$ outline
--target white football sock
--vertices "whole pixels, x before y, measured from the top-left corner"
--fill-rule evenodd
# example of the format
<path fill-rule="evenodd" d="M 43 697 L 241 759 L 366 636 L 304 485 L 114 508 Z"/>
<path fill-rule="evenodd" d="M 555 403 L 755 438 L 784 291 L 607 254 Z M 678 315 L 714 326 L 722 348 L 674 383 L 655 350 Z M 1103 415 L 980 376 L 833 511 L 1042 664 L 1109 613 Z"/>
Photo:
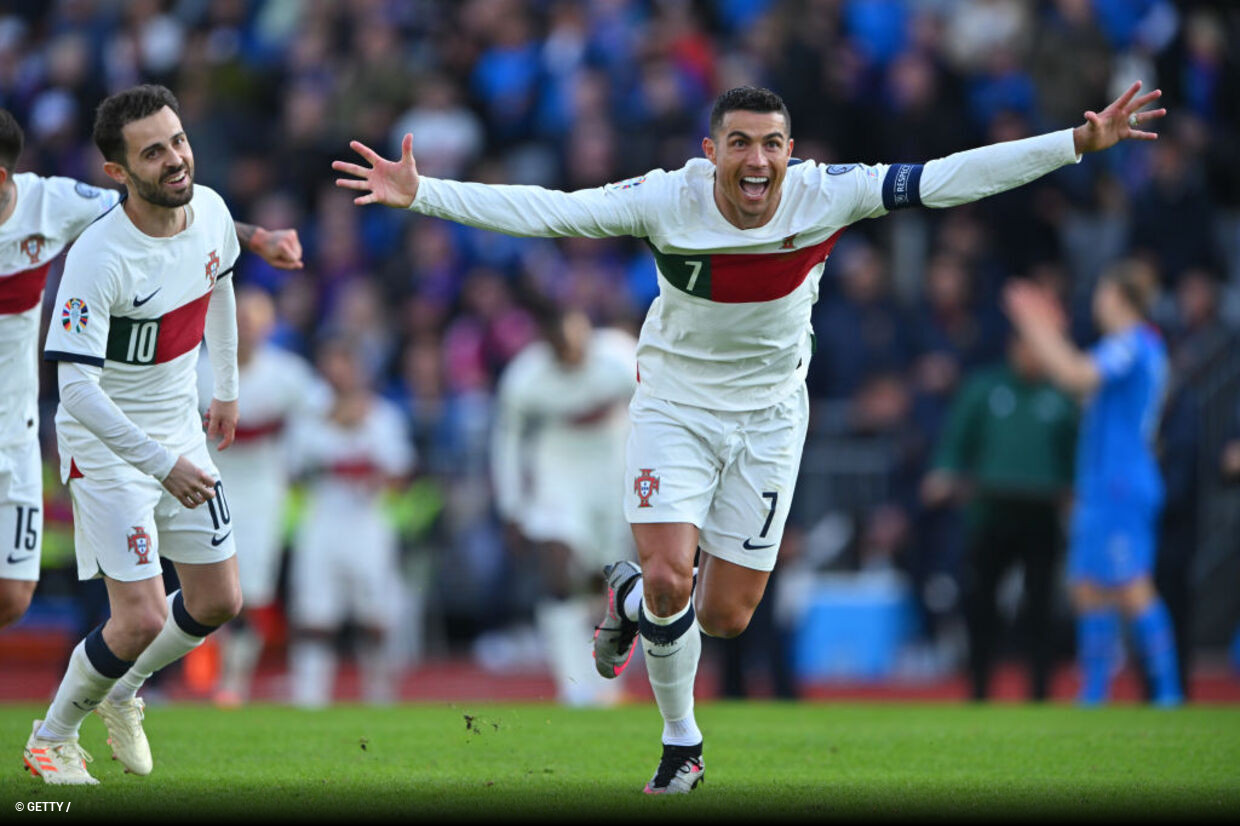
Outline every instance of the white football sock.
<path fill-rule="evenodd" d="M 249 625 L 238 628 L 230 628 L 226 637 L 221 640 L 221 673 L 219 689 L 221 693 L 232 694 L 244 699 L 249 696 L 255 670 L 263 648 L 264 641 L 261 635 Z"/>
<path fill-rule="evenodd" d="M 292 679 L 291 700 L 294 705 L 304 708 L 322 708 L 330 705 L 336 669 L 336 652 L 331 642 L 319 639 L 304 639 L 295 642 L 290 653 L 290 675 Z"/>
<path fill-rule="evenodd" d="M 190 633 L 182 627 L 176 616 L 178 612 L 175 608 L 180 591 L 167 596 L 169 607 L 168 615 L 160 632 L 143 651 L 123 677 L 119 679 L 108 694 L 111 699 L 118 702 L 131 701 L 145 682 L 153 673 L 180 659 L 203 643 L 206 637 Z"/>
<path fill-rule="evenodd" d="M 67 739 L 76 736 L 83 720 L 108 693 L 118 678 L 101 673 L 86 652 L 88 640 L 83 640 L 74 648 L 65 674 L 39 731 L 39 736 L 51 739 Z M 107 651 L 114 661 L 115 671 L 119 673 L 128 664 Z M 101 632 L 97 629 L 90 636 L 98 636 L 97 645 L 102 643 Z"/>
<path fill-rule="evenodd" d="M 701 638 L 690 600 L 681 610 L 669 617 L 656 617 L 646 605 L 640 618 L 642 639 L 645 650 L 645 661 L 649 679 L 664 721 L 663 744 L 689 746 L 702 742 L 702 735 L 693 716 L 695 679 L 701 651 Z"/>
<path fill-rule="evenodd" d="M 389 705 L 397 700 L 395 670 L 392 666 L 387 648 L 383 639 L 367 637 L 358 643 L 358 657 L 362 695 L 367 703 L 378 705 Z"/>

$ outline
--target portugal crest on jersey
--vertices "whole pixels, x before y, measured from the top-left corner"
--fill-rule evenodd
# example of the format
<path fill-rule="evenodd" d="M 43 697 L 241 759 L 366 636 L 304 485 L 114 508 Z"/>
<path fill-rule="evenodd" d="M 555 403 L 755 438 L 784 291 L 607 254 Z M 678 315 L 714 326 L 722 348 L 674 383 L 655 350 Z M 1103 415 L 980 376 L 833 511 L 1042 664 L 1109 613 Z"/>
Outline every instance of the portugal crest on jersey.
<path fill-rule="evenodd" d="M 640 502 L 638 507 L 643 508 L 648 508 L 652 506 L 649 500 L 659 490 L 660 478 L 653 475 L 653 469 L 642 468 L 640 474 L 636 477 L 634 485 L 634 492 L 638 495 Z"/>
<path fill-rule="evenodd" d="M 78 333 L 82 332 L 87 326 L 89 318 L 88 306 L 80 298 L 69 298 L 62 309 L 62 323 L 65 330 Z"/>
<path fill-rule="evenodd" d="M 220 268 L 220 259 L 216 250 L 212 250 L 209 254 L 205 267 L 205 273 L 210 287 L 213 287 Z"/>
<path fill-rule="evenodd" d="M 128 549 L 137 555 L 138 559 L 138 564 L 149 564 L 150 560 L 149 556 L 152 549 L 149 536 L 141 526 L 135 526 L 127 535 L 128 545 Z"/>
<path fill-rule="evenodd" d="M 27 237 L 20 242 L 20 246 L 21 252 L 27 256 L 30 264 L 37 264 L 46 240 L 42 235 L 36 233 Z"/>

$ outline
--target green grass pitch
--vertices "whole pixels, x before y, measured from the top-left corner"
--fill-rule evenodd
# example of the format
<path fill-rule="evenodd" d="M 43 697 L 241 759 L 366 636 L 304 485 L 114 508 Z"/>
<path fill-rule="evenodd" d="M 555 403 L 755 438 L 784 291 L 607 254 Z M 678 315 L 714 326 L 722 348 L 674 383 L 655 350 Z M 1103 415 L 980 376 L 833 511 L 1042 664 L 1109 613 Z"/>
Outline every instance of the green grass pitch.
<path fill-rule="evenodd" d="M 279 819 L 396 819 L 417 823 L 444 820 L 671 818 L 678 820 L 1056 818 L 1229 819 L 1240 815 L 1240 708 L 1193 708 L 1169 711 L 1135 707 L 1082 710 L 1066 707 L 737 703 L 702 703 L 698 718 L 706 734 L 706 782 L 688 798 L 648 798 L 639 791 L 657 764 L 660 723 L 652 704 L 589 712 L 539 704 L 415 705 L 381 709 L 347 706 L 313 713 L 262 705 L 231 711 L 189 705 L 148 708 L 146 725 L 157 765 L 149 778 L 126 776 L 110 756 L 101 720 L 87 718 L 82 743 L 96 758 L 91 768 L 103 785 L 86 788 L 49 787 L 24 771 L 20 754 L 32 721 L 46 706 L 0 705 L 0 736 L 10 758 L 0 763 L 0 821 L 18 823 L 67 815 L 13 811 L 18 803 L 72 801 L 67 818 L 96 820 Z"/>

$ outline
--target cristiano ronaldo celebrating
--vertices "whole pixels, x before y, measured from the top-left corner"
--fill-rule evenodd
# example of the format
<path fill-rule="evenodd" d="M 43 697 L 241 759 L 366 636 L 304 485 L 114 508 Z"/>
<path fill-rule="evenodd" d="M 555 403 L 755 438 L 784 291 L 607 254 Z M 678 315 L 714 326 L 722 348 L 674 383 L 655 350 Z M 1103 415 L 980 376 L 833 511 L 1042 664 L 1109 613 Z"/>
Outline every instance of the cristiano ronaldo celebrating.
<path fill-rule="evenodd" d="M 385 160 L 359 141 L 350 144 L 370 166 L 337 161 L 332 168 L 354 177 L 337 179 L 338 185 L 360 191 L 355 204 L 378 203 L 518 236 L 641 237 L 654 251 L 660 291 L 641 329 L 637 353 L 638 388 L 631 402 L 623 505 L 638 548 L 640 568 L 624 561 L 608 567 L 609 607 L 595 637 L 596 668 L 610 678 L 627 666 L 637 635 L 644 641 L 649 678 L 664 722 L 662 760 L 644 790 L 650 794 L 690 792 L 703 779 L 702 736 L 693 716 L 693 689 L 703 633 L 727 638 L 742 633 L 763 594 L 776 558 L 799 466 L 809 413 L 805 377 L 812 350 L 811 312 L 826 259 L 840 234 L 852 223 L 908 206 L 949 207 L 1014 188 L 1127 138 L 1154 139 L 1138 126 L 1165 111 L 1137 112 L 1161 93 L 1138 96 L 1139 82 L 1100 113 L 1086 112 L 1086 122 L 1074 129 L 974 149 L 922 164 L 828 165 L 794 160 L 789 113 L 778 94 L 749 86 L 728 90 L 715 101 L 701 157 L 672 172 L 660 170 L 601 188 L 565 193 L 532 186 L 504 186 L 457 182 L 419 176 L 407 134 L 398 161 Z M 694 555 L 701 550 L 695 588 Z"/>

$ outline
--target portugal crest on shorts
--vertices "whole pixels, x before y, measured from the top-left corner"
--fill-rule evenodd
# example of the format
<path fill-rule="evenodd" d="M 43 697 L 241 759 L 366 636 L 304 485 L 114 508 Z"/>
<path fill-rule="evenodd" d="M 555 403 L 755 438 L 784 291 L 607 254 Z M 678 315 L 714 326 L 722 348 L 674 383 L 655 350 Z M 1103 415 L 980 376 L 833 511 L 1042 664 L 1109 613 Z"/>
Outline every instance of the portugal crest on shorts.
<path fill-rule="evenodd" d="M 640 499 L 639 508 L 648 508 L 652 506 L 649 500 L 659 489 L 660 482 L 659 478 L 653 475 L 653 469 L 642 468 L 640 474 L 636 477 L 634 485 L 634 491 Z"/>
<path fill-rule="evenodd" d="M 150 537 L 141 526 L 135 526 L 127 535 L 128 545 L 128 549 L 137 555 L 138 559 L 138 564 L 150 564 L 149 556 L 151 551 Z"/>

